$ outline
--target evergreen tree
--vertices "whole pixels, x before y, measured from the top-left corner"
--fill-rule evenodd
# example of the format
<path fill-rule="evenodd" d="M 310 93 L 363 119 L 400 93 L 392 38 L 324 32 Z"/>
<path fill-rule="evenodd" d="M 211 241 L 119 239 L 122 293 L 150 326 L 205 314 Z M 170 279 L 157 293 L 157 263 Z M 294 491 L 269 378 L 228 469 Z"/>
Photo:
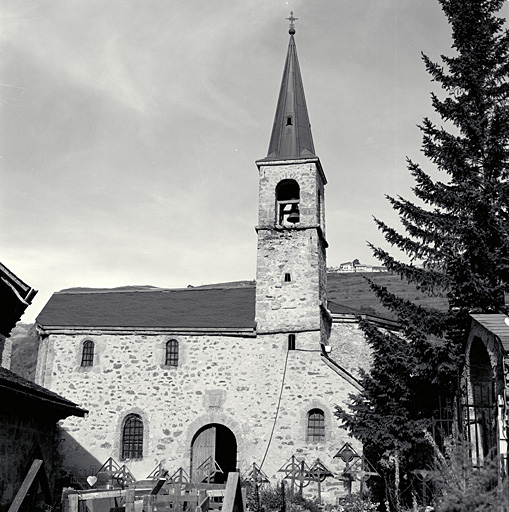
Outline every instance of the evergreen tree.
<path fill-rule="evenodd" d="M 503 312 L 504 298 L 509 282 L 509 34 L 504 28 L 505 20 L 498 16 L 504 0 L 438 0 L 451 26 L 454 56 L 441 56 L 442 64 L 435 63 L 423 53 L 423 61 L 433 80 L 441 84 L 442 96 L 431 94 L 432 105 L 444 126 L 438 126 L 426 117 L 419 127 L 423 134 L 422 150 L 432 169 L 445 177 L 441 181 L 434 179 L 412 160 L 407 160 L 408 168 L 415 180 L 415 202 L 399 197 L 387 197 L 393 208 L 398 212 L 403 229 L 398 231 L 380 220 L 374 220 L 389 243 L 407 255 L 411 263 L 403 263 L 384 249 L 372 246 L 375 255 L 388 269 L 430 295 L 447 297 L 449 311 L 440 311 L 416 305 L 371 282 L 372 288 L 385 306 L 396 314 L 403 329 L 400 334 L 384 333 L 363 323 L 363 327 L 373 352 L 372 370 L 361 379 L 364 389 L 354 400 L 350 411 L 338 408 L 336 414 L 354 436 L 363 441 L 366 456 L 386 478 L 396 478 L 393 489 L 399 487 L 398 472 L 408 488 L 412 469 L 425 468 L 426 444 L 424 430 L 429 427 L 437 396 L 455 396 L 470 312 Z"/>

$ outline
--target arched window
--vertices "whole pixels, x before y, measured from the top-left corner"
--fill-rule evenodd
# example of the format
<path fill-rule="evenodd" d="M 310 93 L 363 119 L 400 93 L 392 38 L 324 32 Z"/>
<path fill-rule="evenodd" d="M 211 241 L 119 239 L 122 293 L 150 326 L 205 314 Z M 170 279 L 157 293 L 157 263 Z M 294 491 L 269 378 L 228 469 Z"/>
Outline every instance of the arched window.
<path fill-rule="evenodd" d="M 94 354 L 94 342 L 90 340 L 88 340 L 83 343 L 82 352 L 81 366 L 84 367 L 93 366 Z"/>
<path fill-rule="evenodd" d="M 141 459 L 143 455 L 143 423 L 141 417 L 137 414 L 131 414 L 126 417 L 122 431 L 122 451 L 121 455 L 122 459 Z"/>
<path fill-rule="evenodd" d="M 167 342 L 166 345 L 165 361 L 165 365 L 172 366 L 178 366 L 178 358 L 179 346 L 177 340 L 172 339 Z"/>
<path fill-rule="evenodd" d="M 323 441 L 325 438 L 324 412 L 319 409 L 313 409 L 308 412 L 308 418 L 307 435 L 308 441 Z"/>
<path fill-rule="evenodd" d="M 277 211 L 277 223 L 283 226 L 292 226 L 300 221 L 299 205 L 300 199 L 300 188 L 297 182 L 291 179 L 281 181 L 276 187 Z"/>

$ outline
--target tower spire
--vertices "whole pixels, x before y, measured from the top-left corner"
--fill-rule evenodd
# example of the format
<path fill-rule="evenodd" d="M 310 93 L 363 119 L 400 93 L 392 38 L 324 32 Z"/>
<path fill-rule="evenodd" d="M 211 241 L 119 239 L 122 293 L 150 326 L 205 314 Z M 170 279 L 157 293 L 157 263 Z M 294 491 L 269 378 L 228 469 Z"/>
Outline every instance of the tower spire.
<path fill-rule="evenodd" d="M 289 32 L 290 38 L 274 121 L 268 152 L 266 159 L 271 160 L 279 160 L 315 157 L 315 153 L 302 81 L 294 37 L 295 31 L 294 22 L 299 18 L 295 18 L 292 11 L 289 18 L 290 24 Z"/>

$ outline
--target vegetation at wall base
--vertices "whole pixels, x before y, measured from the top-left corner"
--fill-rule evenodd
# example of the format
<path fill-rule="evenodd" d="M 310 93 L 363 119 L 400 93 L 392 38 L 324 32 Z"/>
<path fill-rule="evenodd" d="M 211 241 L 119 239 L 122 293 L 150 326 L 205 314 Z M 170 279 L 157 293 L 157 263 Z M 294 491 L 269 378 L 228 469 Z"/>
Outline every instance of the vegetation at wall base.
<path fill-rule="evenodd" d="M 274 486 L 265 483 L 265 485 L 248 487 L 247 498 L 247 503 L 249 510 L 256 512 L 322 512 L 322 509 L 316 500 L 306 498 L 298 492 L 293 492 L 285 484 L 278 484 Z"/>
<path fill-rule="evenodd" d="M 442 62 L 436 63 L 423 53 L 423 61 L 433 81 L 440 85 L 442 93 L 430 95 L 432 106 L 440 121 L 439 126 L 426 117 L 419 127 L 423 135 L 422 151 L 432 172 L 426 173 L 419 164 L 409 159 L 406 164 L 415 181 L 413 202 L 400 196 L 387 198 L 398 214 L 403 228 L 402 232 L 375 218 L 376 223 L 390 245 L 407 255 L 411 263 L 401 262 L 384 249 L 372 246 L 374 254 L 387 269 L 431 296 L 447 298 L 449 308 L 445 311 L 417 304 L 410 299 L 401 297 L 372 282 L 371 286 L 383 305 L 395 314 L 402 327 L 400 334 L 383 332 L 366 324 L 362 325 L 373 352 L 373 364 L 370 373 L 362 376 L 363 391 L 354 398 L 350 410 L 337 408 L 336 414 L 351 434 L 363 442 L 365 455 L 382 476 L 371 486 L 377 500 L 388 503 L 391 510 L 399 511 L 412 505 L 418 483 L 414 476 L 416 470 L 430 468 L 435 453 L 425 434 L 430 429 L 439 397 L 451 400 L 457 395 L 470 313 L 505 312 L 504 297 L 509 280 L 509 34 L 498 14 L 504 0 L 438 0 L 452 30 L 453 56 L 441 56 Z"/>
<path fill-rule="evenodd" d="M 335 503 L 329 503 L 320 505 L 315 499 L 309 499 L 297 492 L 292 492 L 290 488 L 284 484 L 271 485 L 255 486 L 248 487 L 247 498 L 247 504 L 250 511 L 257 512 L 322 512 L 325 510 L 333 510 L 336 512 L 376 512 L 377 508 L 377 504 L 371 501 L 369 495 L 361 496 L 356 493 L 337 498 Z"/>
<path fill-rule="evenodd" d="M 500 458 L 484 461 L 484 466 L 472 469 L 468 445 L 460 441 L 448 445 L 445 451 L 445 457 L 437 457 L 432 475 L 432 483 L 436 491 L 434 506 L 435 512 L 472 512 L 505 511 L 509 510 L 509 490 L 506 480 L 500 480 Z"/>

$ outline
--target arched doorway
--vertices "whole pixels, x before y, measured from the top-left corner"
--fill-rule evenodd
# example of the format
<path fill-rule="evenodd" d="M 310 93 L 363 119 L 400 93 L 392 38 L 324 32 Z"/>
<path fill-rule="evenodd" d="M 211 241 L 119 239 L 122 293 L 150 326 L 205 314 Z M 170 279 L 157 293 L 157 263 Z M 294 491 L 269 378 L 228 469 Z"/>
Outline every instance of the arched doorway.
<path fill-rule="evenodd" d="M 197 432 L 193 438 L 191 446 L 191 478 L 193 482 L 224 483 L 226 481 L 228 473 L 236 471 L 237 455 L 237 444 L 235 436 L 232 431 L 223 425 L 217 424 L 210 424 L 203 427 Z"/>
<path fill-rule="evenodd" d="M 482 466 L 485 460 L 497 456 L 497 413 L 495 397 L 495 383 L 490 358 L 484 343 L 477 336 L 472 343 L 469 356 L 470 391 L 467 404 L 469 427 L 468 431 L 473 452 L 472 459 L 474 466 Z"/>

